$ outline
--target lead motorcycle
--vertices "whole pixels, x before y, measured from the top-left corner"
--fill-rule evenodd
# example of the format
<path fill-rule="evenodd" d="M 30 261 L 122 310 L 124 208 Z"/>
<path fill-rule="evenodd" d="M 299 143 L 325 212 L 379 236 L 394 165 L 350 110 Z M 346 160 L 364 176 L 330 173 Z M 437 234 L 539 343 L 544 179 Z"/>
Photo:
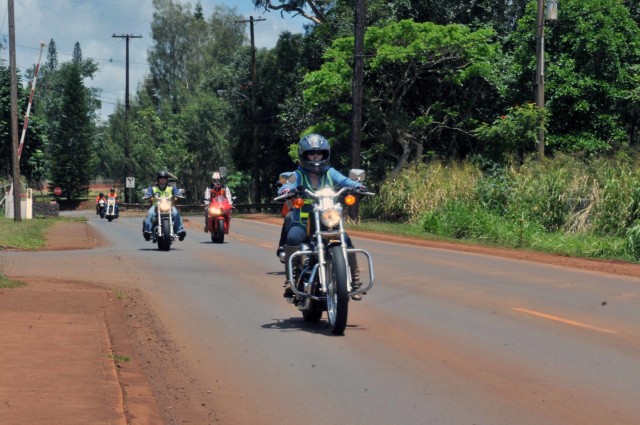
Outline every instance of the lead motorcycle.
<path fill-rule="evenodd" d="M 155 218 L 152 222 L 152 234 L 150 239 L 152 243 L 157 243 L 158 249 L 162 251 L 169 251 L 172 243 L 174 242 L 177 237 L 173 229 L 173 221 L 171 213 L 173 204 L 173 196 L 164 196 L 160 193 L 156 193 L 154 196 L 157 201 L 155 207 L 156 211 Z M 175 197 L 184 198 L 184 195 L 181 193 Z M 142 200 L 149 199 L 149 196 L 143 196 Z"/>
<path fill-rule="evenodd" d="M 348 206 L 354 205 L 357 201 L 355 194 L 364 195 L 374 194 L 349 188 L 336 189 L 330 188 L 323 188 L 316 191 L 307 189 L 303 190 L 312 201 L 313 213 L 310 217 L 309 243 L 304 243 L 293 252 L 286 253 L 285 272 L 294 296 L 288 299 L 301 311 L 305 322 L 318 322 L 326 310 L 333 334 L 343 334 L 347 324 L 349 301 L 352 296 L 370 291 L 374 283 L 374 274 L 372 256 L 366 250 L 348 247 L 344 225 L 344 209 L 340 199 L 344 194 L 344 204 Z M 349 261 L 355 259 L 356 255 L 367 258 L 369 283 L 362 282 L 361 288 L 353 288 L 351 268 L 356 266 Z M 299 189 L 275 198 L 276 201 L 292 199 L 294 208 L 301 208 L 304 203 Z M 364 181 L 364 173 L 359 170 L 352 170 L 349 177 L 354 180 Z"/>

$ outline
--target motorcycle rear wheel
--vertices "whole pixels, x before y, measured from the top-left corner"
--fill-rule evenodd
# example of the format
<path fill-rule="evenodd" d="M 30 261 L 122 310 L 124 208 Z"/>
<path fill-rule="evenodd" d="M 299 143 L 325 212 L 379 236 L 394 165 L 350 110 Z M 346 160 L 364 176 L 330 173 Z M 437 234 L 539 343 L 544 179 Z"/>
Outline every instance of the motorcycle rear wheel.
<path fill-rule="evenodd" d="M 327 315 L 332 328 L 332 333 L 340 335 L 343 334 L 346 327 L 348 314 L 348 304 L 349 298 L 347 284 L 347 268 L 341 246 L 332 246 L 328 248 L 327 257 Z"/>

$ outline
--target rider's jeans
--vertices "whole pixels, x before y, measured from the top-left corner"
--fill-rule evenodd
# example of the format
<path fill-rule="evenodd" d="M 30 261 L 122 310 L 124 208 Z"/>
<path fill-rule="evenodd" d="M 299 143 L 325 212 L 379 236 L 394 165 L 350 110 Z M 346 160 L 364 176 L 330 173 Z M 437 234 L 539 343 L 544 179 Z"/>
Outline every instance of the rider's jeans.
<path fill-rule="evenodd" d="M 183 225 L 181 217 L 176 208 L 172 206 L 171 214 L 173 223 L 174 233 L 177 233 L 183 230 Z M 156 210 L 155 206 L 151 206 L 144 221 L 143 231 L 147 232 L 151 232 L 152 228 L 152 222 L 156 216 Z"/>

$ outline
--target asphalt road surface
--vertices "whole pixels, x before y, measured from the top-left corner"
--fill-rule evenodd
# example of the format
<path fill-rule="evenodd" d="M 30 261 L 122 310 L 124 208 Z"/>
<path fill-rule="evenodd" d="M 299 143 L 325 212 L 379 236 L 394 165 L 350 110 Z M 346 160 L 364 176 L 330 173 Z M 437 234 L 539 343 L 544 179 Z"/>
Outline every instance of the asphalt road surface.
<path fill-rule="evenodd" d="M 368 424 L 499 425 L 640 424 L 640 279 L 475 254 L 354 238 L 354 244 L 373 253 L 377 283 L 361 302 L 350 302 L 348 326 L 343 337 L 332 335 L 325 316 L 316 324 L 305 323 L 297 309 L 282 299 L 283 268 L 274 254 L 280 228 L 271 224 L 234 218 L 224 244 L 211 243 L 209 235 L 202 232 L 203 218 L 191 216 L 186 240 L 173 244 L 171 252 L 162 252 L 141 237 L 140 218 L 122 217 L 112 223 L 90 216 L 90 224 L 110 242 L 105 247 L 82 251 L 50 253 L 47 262 L 69 264 L 54 272 L 62 275 L 100 258 L 112 267 L 114 280 L 146 292 L 187 368 L 207 392 L 219 421 L 228 424 Z"/>

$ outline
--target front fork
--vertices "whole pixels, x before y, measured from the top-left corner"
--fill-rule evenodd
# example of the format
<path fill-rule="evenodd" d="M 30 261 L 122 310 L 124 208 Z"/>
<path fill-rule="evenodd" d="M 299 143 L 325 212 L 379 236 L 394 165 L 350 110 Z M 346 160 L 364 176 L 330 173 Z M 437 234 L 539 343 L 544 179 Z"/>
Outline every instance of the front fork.
<path fill-rule="evenodd" d="M 156 226 L 158 238 L 162 238 L 163 237 L 162 222 L 162 217 L 160 212 L 158 206 L 155 207 L 156 213 Z M 170 235 L 173 239 L 175 236 L 173 230 L 173 225 L 172 216 L 171 212 L 173 207 L 171 207 L 168 214 L 169 226 L 170 231 Z"/>
<path fill-rule="evenodd" d="M 326 254 L 324 238 L 329 238 L 329 246 L 340 243 L 347 268 L 347 278 L 349 294 L 351 296 L 364 293 L 370 290 L 373 286 L 375 278 L 373 266 L 373 260 L 371 254 L 367 251 L 363 249 L 353 248 L 348 248 L 343 224 L 341 221 L 337 230 L 329 232 L 323 232 L 318 229 L 315 230 L 316 246 L 316 251 L 297 251 L 289 256 L 287 269 L 288 273 L 287 278 L 291 283 L 291 289 L 297 296 L 311 298 L 317 300 L 323 299 L 313 295 L 299 291 L 297 286 L 293 279 L 293 260 L 298 257 L 302 258 L 309 255 L 317 255 L 318 259 L 318 264 L 316 270 L 322 290 L 326 295 L 327 289 Z M 366 257 L 369 271 L 369 281 L 367 285 L 363 284 L 358 290 L 354 291 L 352 287 L 352 279 L 351 266 L 349 263 L 349 254 L 357 254 L 360 253 Z M 316 223 L 320 223 L 319 214 L 316 210 L 314 213 Z M 332 237 L 336 239 L 330 239 Z"/>

